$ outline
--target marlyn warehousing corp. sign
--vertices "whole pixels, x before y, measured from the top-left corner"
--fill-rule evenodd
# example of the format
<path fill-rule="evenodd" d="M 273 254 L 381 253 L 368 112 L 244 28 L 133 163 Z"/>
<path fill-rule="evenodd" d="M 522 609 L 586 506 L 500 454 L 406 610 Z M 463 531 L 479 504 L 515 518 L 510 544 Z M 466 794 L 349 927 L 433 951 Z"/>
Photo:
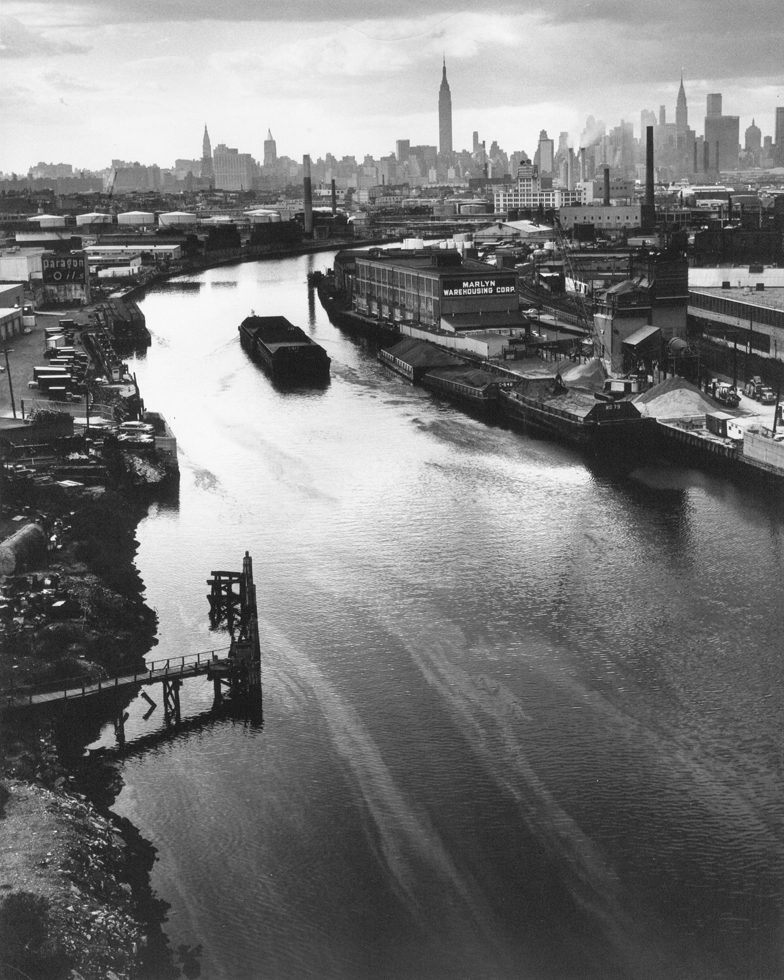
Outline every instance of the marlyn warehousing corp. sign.
<path fill-rule="evenodd" d="M 480 278 L 470 278 L 458 279 L 445 279 L 443 283 L 443 297 L 495 296 L 512 294 L 516 293 L 516 287 L 513 279 Z"/>

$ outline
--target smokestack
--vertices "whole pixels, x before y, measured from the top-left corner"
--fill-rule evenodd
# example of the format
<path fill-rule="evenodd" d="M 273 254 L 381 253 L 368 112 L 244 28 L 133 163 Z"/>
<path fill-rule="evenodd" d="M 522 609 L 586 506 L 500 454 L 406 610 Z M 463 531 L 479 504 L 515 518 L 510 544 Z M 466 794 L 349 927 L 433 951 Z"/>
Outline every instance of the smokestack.
<path fill-rule="evenodd" d="M 654 138 L 652 126 L 646 126 L 646 175 L 645 198 L 645 204 L 653 209 L 654 203 Z"/>
<path fill-rule="evenodd" d="M 603 176 L 603 202 L 604 206 L 610 206 L 610 170 L 609 166 L 605 166 Z"/>
<path fill-rule="evenodd" d="M 335 216 L 336 212 L 336 183 L 334 177 L 331 181 L 331 207 L 332 215 Z"/>
<path fill-rule="evenodd" d="M 313 228 L 312 194 L 311 175 L 311 162 L 309 154 L 303 157 L 303 170 L 304 174 L 303 187 L 304 217 L 304 231 L 306 236 L 312 236 Z"/>
<path fill-rule="evenodd" d="M 654 126 L 646 126 L 646 165 L 644 202 L 641 208 L 641 227 L 644 232 L 653 232 L 656 225 L 656 219 L 654 197 Z"/>

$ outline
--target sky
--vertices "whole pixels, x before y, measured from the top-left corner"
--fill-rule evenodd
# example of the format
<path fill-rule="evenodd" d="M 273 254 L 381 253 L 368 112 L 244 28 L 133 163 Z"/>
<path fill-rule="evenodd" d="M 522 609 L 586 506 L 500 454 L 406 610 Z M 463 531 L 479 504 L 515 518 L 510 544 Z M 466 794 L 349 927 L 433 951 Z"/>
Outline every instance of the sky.
<path fill-rule="evenodd" d="M 104 170 L 116 158 L 171 168 L 177 158 L 200 158 L 205 123 L 214 146 L 221 142 L 261 159 L 267 130 L 271 129 L 280 156 L 381 156 L 393 152 L 396 139 L 434 145 L 438 140 L 437 97 L 444 57 L 452 95 L 454 148 L 471 148 L 473 130 L 489 145 L 495 139 L 507 153 L 522 149 L 532 156 L 541 128 L 555 139 L 565 130 L 577 149 L 589 114 L 613 127 L 625 118 L 640 136 L 640 111 L 666 105 L 668 121 L 674 121 L 677 89 L 683 71 L 691 127 L 702 135 L 707 92 L 721 92 L 725 114 L 740 116 L 740 138 L 753 117 L 764 135 L 773 135 L 775 107 L 784 105 L 784 19 L 780 0 L 523 0 L 507 4 L 479 4 L 474 0 L 66 0 L 2 0 L 0 16 L 0 172 L 24 174 L 38 161 L 71 163 L 78 169 Z"/>

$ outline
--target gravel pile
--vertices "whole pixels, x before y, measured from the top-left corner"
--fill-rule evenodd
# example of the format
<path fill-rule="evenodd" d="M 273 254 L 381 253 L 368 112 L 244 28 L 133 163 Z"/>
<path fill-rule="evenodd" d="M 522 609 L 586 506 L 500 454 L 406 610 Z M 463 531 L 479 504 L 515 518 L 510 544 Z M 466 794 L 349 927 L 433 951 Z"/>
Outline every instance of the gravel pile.
<path fill-rule="evenodd" d="M 680 377 L 672 377 L 649 389 L 635 398 L 634 402 L 642 414 L 656 418 L 679 418 L 704 415 L 724 409 L 709 399 L 692 383 Z"/>

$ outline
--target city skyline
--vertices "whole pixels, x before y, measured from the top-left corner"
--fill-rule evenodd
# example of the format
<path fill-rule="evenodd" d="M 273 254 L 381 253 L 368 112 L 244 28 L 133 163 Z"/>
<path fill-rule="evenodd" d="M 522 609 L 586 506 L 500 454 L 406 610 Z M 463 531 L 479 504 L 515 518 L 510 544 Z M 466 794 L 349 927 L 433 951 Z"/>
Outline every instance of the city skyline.
<path fill-rule="evenodd" d="M 764 135 L 774 135 L 774 111 L 784 103 L 780 58 L 784 35 L 777 4 L 756 0 L 736 12 L 693 0 L 665 10 L 611 0 L 588 5 L 531 2 L 515 15 L 476 14 L 470 4 L 432 2 L 425 13 L 406 0 L 398 4 L 396 17 L 377 18 L 354 0 L 338 0 L 319 7 L 271 0 L 260 10 L 248 0 L 228 0 L 218 12 L 201 0 L 184 5 L 165 0 L 126 5 L 114 0 L 30 4 L 9 0 L 0 19 L 1 107 L 6 137 L 0 157 L 0 171 L 24 173 L 38 161 L 70 162 L 80 169 L 103 170 L 113 157 L 169 166 L 176 158 L 200 156 L 197 136 L 207 119 L 213 139 L 262 159 L 265 134 L 272 128 L 281 154 L 300 159 L 304 153 L 381 157 L 394 152 L 395 139 L 437 146 L 440 134 L 434 104 L 444 56 L 448 65 L 455 150 L 470 147 L 473 130 L 507 149 L 534 152 L 540 130 L 567 131 L 576 148 L 588 115 L 603 119 L 609 129 L 625 118 L 639 131 L 640 110 L 665 108 L 673 120 L 682 69 L 692 126 L 701 133 L 707 93 L 724 92 L 724 112 L 740 116 L 741 134 L 754 118 Z"/>

